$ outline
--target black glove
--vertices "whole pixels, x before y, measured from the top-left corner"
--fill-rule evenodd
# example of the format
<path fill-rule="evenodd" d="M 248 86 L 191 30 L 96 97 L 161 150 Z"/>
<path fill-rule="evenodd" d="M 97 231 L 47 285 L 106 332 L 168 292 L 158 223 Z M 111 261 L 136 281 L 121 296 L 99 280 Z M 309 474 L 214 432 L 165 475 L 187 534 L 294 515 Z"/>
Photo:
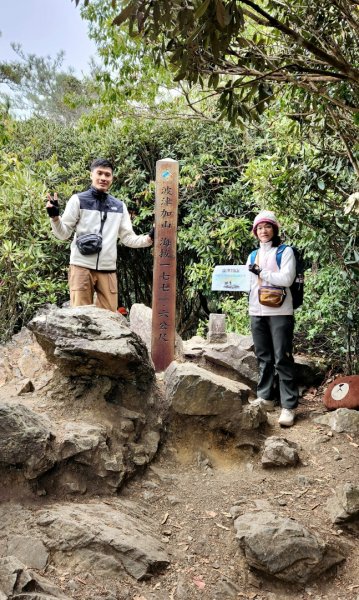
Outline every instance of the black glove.
<path fill-rule="evenodd" d="M 59 208 L 59 203 L 57 199 L 51 199 L 50 202 L 51 202 L 51 206 L 50 207 L 46 207 L 49 217 L 51 217 L 51 218 L 59 216 L 60 213 Z"/>
<path fill-rule="evenodd" d="M 255 264 L 249 264 L 248 267 L 249 271 L 258 276 L 259 276 L 262 270 L 258 265 L 254 263 Z"/>
<path fill-rule="evenodd" d="M 153 242 L 155 235 L 155 229 L 156 228 L 152 227 L 149 233 L 148 234 L 148 235 L 151 239 Z"/>

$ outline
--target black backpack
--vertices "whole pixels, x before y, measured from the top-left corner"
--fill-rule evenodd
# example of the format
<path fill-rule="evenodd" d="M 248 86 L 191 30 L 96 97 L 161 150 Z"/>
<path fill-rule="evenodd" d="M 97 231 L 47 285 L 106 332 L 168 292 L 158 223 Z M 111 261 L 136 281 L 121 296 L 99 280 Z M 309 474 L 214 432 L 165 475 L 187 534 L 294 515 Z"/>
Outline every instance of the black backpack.
<path fill-rule="evenodd" d="M 292 249 L 295 257 L 296 265 L 296 276 L 294 281 L 290 287 L 292 297 L 293 307 L 295 309 L 299 308 L 303 304 L 304 288 L 304 262 L 302 253 L 295 246 L 290 246 Z M 281 265 L 282 255 L 287 245 L 282 244 L 278 246 L 276 254 L 276 261 L 279 269 Z M 250 265 L 254 264 L 258 249 L 256 249 L 251 252 L 250 257 Z"/>

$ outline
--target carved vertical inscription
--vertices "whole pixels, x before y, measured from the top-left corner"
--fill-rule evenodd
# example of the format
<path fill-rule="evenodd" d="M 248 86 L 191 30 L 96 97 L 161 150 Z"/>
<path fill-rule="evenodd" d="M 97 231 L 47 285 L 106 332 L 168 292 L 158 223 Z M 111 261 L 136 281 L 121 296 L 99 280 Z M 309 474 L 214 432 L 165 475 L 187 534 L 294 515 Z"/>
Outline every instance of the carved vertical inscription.
<path fill-rule="evenodd" d="M 156 162 L 155 230 L 152 310 L 152 337 L 151 348 L 152 358 L 157 372 L 164 371 L 174 358 L 175 346 L 176 287 L 176 251 L 178 204 L 178 182 L 179 166 L 177 161 L 170 159 L 163 159 Z"/>

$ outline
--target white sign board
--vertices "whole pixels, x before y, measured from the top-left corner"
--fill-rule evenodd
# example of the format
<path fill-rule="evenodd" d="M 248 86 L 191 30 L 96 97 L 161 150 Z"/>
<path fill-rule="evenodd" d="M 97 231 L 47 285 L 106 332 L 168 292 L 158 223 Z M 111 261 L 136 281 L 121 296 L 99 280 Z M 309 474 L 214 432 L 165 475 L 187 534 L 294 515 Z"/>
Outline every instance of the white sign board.
<path fill-rule="evenodd" d="M 230 265 L 226 266 L 220 265 L 215 267 L 212 277 L 212 291 L 228 291 L 249 292 L 250 288 L 250 273 L 247 265 Z"/>

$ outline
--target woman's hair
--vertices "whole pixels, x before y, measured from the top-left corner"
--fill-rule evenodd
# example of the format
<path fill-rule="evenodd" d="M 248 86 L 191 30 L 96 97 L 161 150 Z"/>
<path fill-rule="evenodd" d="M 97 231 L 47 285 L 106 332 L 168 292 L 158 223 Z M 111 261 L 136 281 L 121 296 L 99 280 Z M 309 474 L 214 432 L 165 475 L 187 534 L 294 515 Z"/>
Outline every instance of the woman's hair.
<path fill-rule="evenodd" d="M 272 247 L 277 247 L 282 243 L 281 240 L 281 239 L 277 232 L 273 237 L 271 241 L 272 241 Z"/>

